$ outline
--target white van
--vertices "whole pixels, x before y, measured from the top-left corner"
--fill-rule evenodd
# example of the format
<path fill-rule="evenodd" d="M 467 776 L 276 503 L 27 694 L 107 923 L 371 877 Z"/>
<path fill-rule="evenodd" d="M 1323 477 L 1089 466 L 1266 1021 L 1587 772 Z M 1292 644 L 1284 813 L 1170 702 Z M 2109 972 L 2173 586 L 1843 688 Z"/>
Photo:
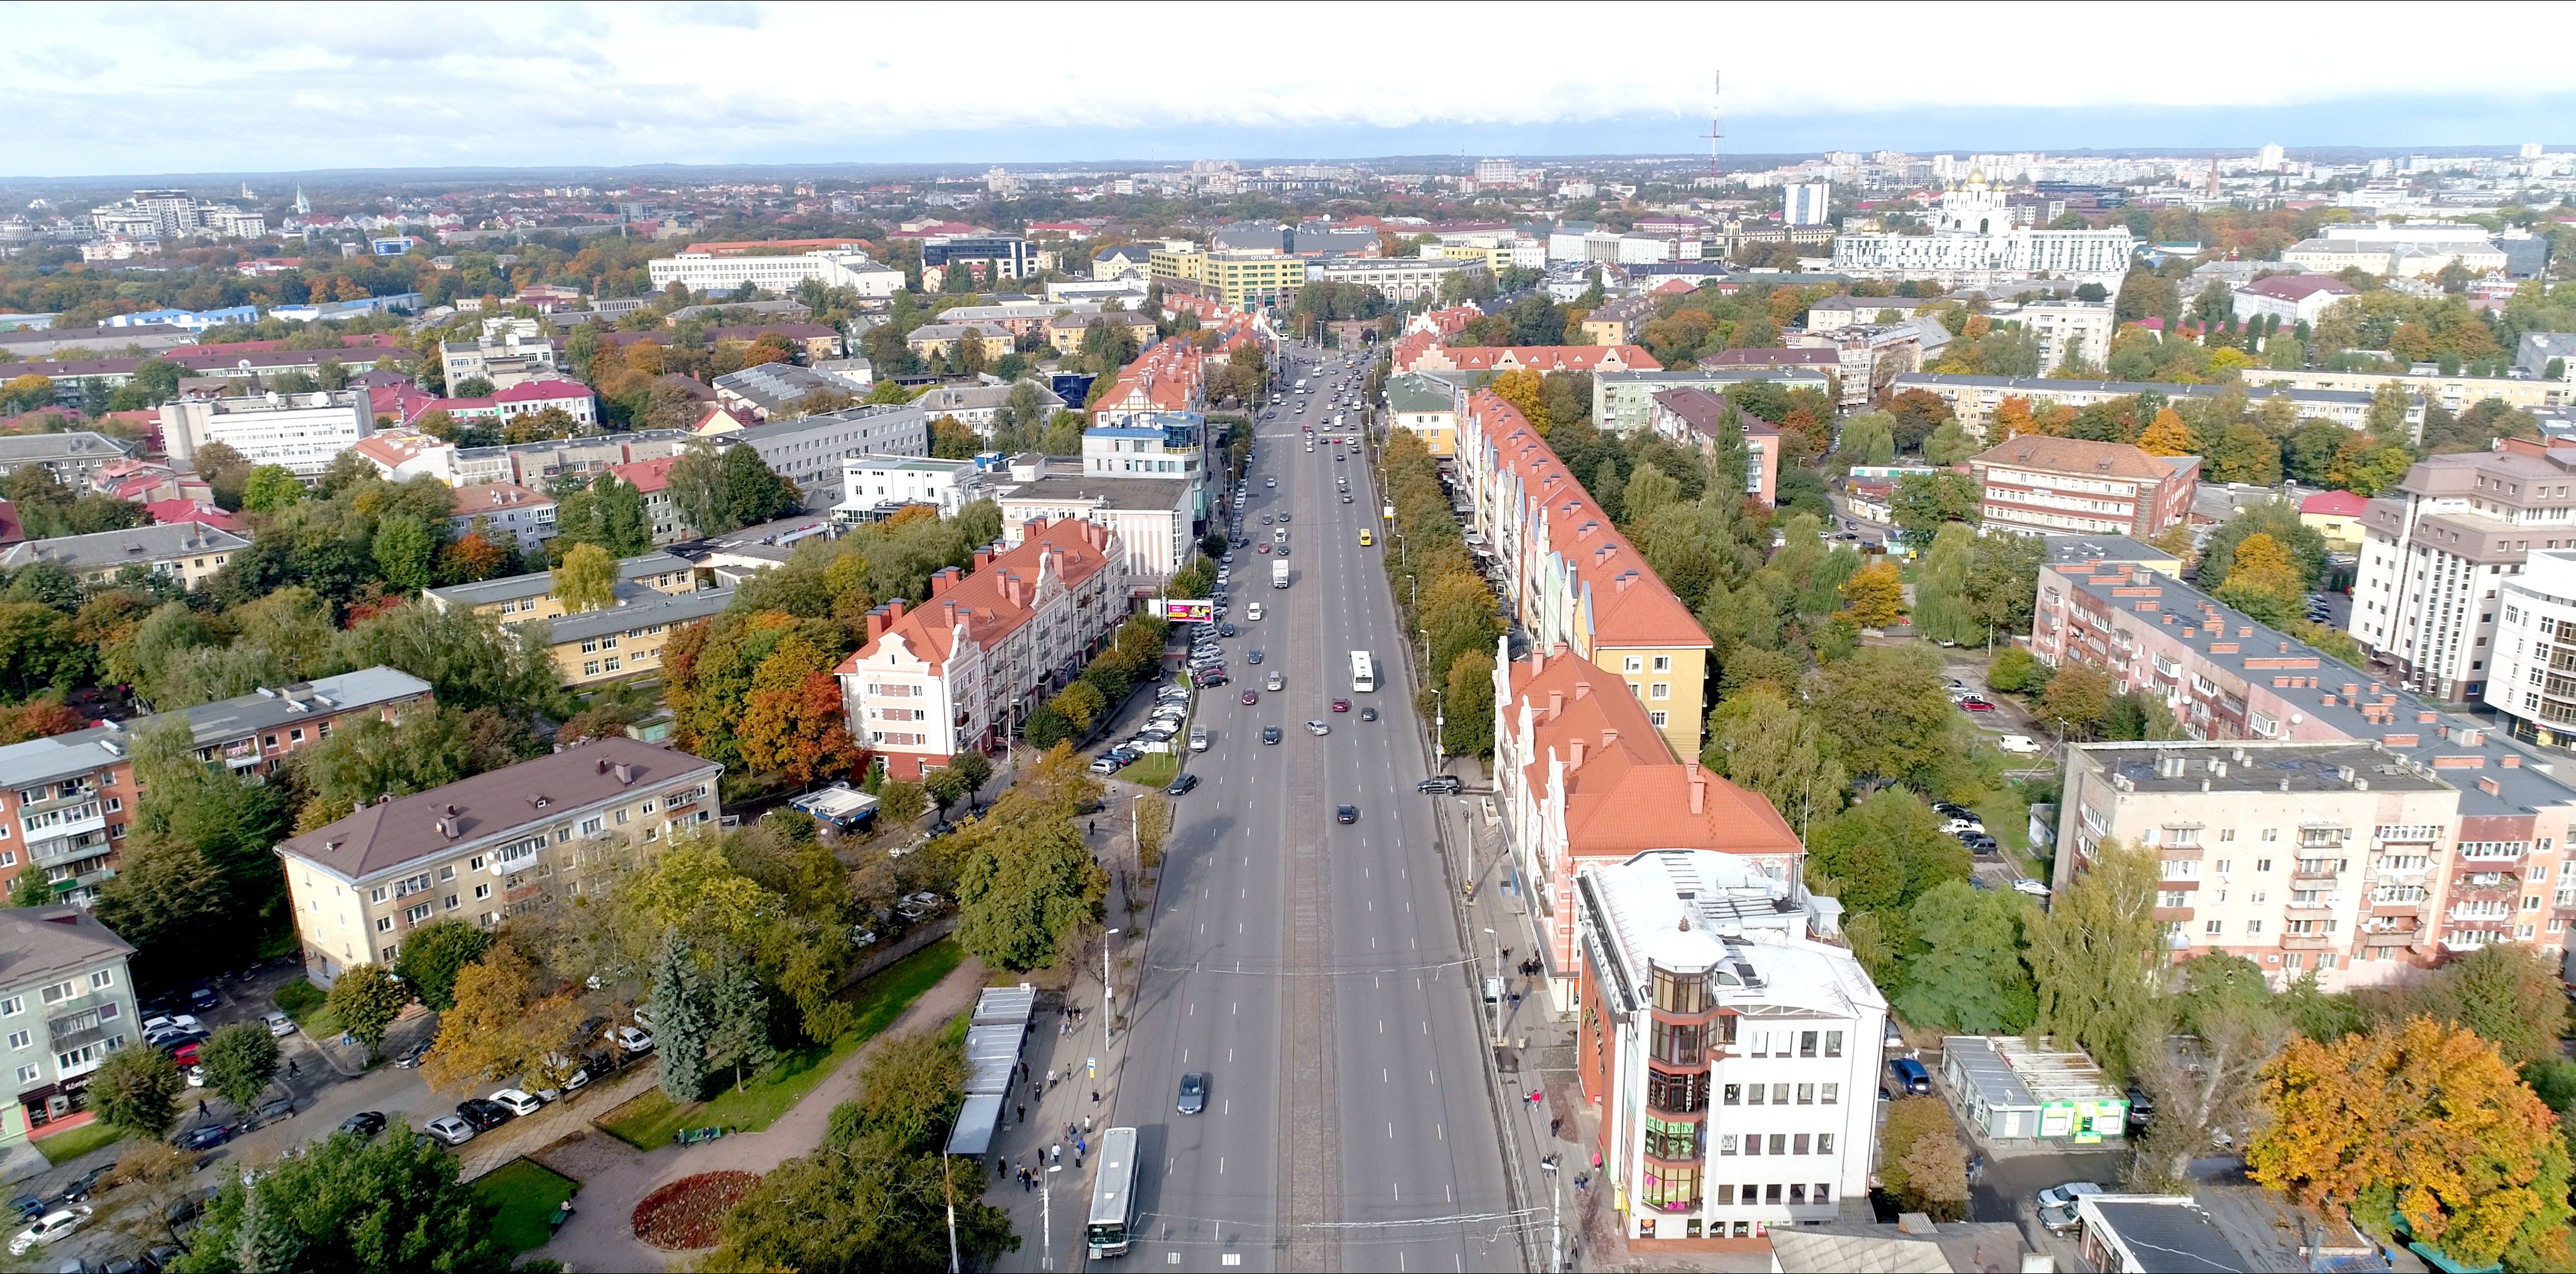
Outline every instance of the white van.
<path fill-rule="evenodd" d="M 2016 734 L 2002 735 L 1998 742 L 1999 748 L 2006 753 L 2018 755 L 2039 755 L 2043 749 L 2032 737 Z"/>
<path fill-rule="evenodd" d="M 1188 742 L 1189 750 L 1202 752 L 1208 750 L 1210 743 L 1210 734 L 1206 726 L 1195 726 L 1189 731 Z"/>
<path fill-rule="evenodd" d="M 1255 601 L 1248 604 L 1246 617 L 1248 621 L 1262 621 L 1264 611 L 1262 603 Z"/>

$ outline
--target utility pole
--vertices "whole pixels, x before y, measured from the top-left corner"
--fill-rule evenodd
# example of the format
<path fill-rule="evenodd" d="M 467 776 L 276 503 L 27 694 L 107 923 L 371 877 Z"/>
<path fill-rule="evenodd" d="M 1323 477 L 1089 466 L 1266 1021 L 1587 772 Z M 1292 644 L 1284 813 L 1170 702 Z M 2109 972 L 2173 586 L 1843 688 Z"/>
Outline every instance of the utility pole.
<path fill-rule="evenodd" d="M 951 1274 L 961 1274 L 960 1260 L 956 1241 L 954 1195 L 953 1181 L 950 1176 L 951 1156 L 943 1156 L 943 1190 L 946 1200 L 947 1234 L 950 1260 L 949 1269 Z"/>
<path fill-rule="evenodd" d="M 1563 1267 L 1562 1198 L 1562 1174 L 1551 1168 L 1549 1173 L 1552 1187 L 1552 1213 L 1550 1254 L 1549 1267 L 1552 1274 L 1561 1274 Z"/>
<path fill-rule="evenodd" d="M 1050 1163 L 1046 1170 L 1047 1181 L 1042 1184 L 1042 1228 L 1041 1269 L 1055 1269 L 1051 1235 L 1051 1175 L 1061 1170 L 1059 1165 Z"/>
<path fill-rule="evenodd" d="M 1112 1005 L 1114 990 L 1111 980 L 1111 948 L 1114 938 L 1122 932 L 1120 928 L 1109 928 L 1104 932 L 1103 949 L 1103 993 L 1102 1018 L 1105 1042 L 1114 1028 L 1114 1014 Z"/>

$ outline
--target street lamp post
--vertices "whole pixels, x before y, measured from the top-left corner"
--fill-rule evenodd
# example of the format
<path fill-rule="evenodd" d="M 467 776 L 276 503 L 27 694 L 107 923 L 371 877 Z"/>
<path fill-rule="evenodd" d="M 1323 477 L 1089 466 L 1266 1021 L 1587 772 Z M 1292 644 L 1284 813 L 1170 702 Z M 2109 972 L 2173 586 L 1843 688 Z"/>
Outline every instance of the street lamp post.
<path fill-rule="evenodd" d="M 1114 987 L 1112 981 L 1112 946 L 1115 938 L 1123 931 L 1119 928 L 1112 927 L 1105 931 L 1103 945 L 1103 1024 L 1105 1041 L 1114 1031 Z"/>

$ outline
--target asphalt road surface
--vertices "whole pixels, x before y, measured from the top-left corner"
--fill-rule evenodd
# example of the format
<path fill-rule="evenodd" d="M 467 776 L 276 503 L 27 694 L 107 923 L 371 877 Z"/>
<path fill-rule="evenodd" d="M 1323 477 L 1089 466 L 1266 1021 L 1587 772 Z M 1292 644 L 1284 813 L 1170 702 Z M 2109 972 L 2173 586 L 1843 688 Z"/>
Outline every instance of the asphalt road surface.
<path fill-rule="evenodd" d="M 1137 1242 L 1125 1267 L 1269 1270 L 1496 1270 L 1522 1267 L 1482 1065 L 1481 1034 L 1434 841 L 1420 721 L 1408 697 L 1404 644 L 1379 555 L 1389 552 L 1365 452 L 1300 442 L 1300 425 L 1327 423 L 1342 394 L 1327 388 L 1359 365 L 1308 357 L 1287 375 L 1319 382 L 1302 412 L 1294 396 L 1259 419 L 1244 534 L 1268 539 L 1259 516 L 1289 512 L 1290 589 L 1269 586 L 1271 556 L 1237 550 L 1229 685 L 1202 696 L 1194 722 L 1213 729 L 1213 747 L 1188 759 L 1202 786 L 1181 799 L 1142 968 L 1112 1122 L 1140 1128 Z M 1204 1115 L 1177 1114 L 1177 1086 L 1187 1072 L 1206 1072 L 1211 1089 Z M 1370 651 L 1379 681 L 1373 694 L 1352 690 L 1352 651 Z M 1281 670 L 1287 687 L 1245 707 L 1238 696 Z M 1335 806 L 1356 806 L 1356 823 L 1337 824 Z M 1336 478 L 1347 476 L 1354 502 L 1341 504 Z M 1265 620 L 1245 621 L 1245 603 L 1258 600 Z M 1284 731 L 1276 746 L 1259 741 L 1268 724 Z M 1380 543 L 1358 546 L 1363 527 Z"/>

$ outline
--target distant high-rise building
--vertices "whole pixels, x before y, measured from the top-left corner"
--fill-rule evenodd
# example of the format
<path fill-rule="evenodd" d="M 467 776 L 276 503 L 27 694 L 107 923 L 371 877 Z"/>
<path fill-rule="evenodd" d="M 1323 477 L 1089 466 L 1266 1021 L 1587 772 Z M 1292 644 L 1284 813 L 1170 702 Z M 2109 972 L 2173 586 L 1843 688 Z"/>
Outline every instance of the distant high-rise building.
<path fill-rule="evenodd" d="M 1783 221 L 1790 226 L 1809 226 L 1825 224 L 1828 219 L 1831 184 L 1820 183 L 1792 183 L 1784 186 Z"/>
<path fill-rule="evenodd" d="M 2541 158 L 2544 152 L 2543 144 L 2534 142 L 2527 142 L 2520 145 L 2518 154 L 2520 159 L 2529 160 Z"/>
<path fill-rule="evenodd" d="M 2256 162 L 2258 168 L 2264 171 L 2279 171 L 2284 161 L 2285 155 L 2284 148 L 2278 145 L 2268 144 L 2261 147 L 2258 151 Z"/>

